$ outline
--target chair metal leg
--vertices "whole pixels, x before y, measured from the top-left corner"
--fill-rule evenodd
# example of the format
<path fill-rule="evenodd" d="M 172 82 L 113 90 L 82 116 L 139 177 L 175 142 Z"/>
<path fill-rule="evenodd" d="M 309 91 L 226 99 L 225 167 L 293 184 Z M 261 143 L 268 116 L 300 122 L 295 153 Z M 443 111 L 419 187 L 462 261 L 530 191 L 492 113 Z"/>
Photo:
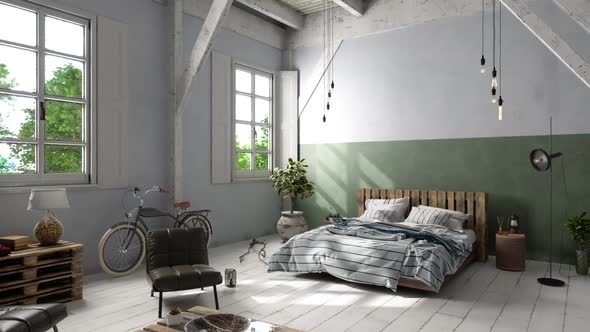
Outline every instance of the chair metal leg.
<path fill-rule="evenodd" d="M 159 311 L 158 318 L 162 318 L 162 301 L 163 297 L 162 292 L 159 292 Z"/>
<path fill-rule="evenodd" d="M 53 330 L 54 332 L 58 332 L 58 330 L 57 326 L 53 326 Z"/>
<path fill-rule="evenodd" d="M 151 295 L 149 296 L 154 297 L 154 291 L 152 288 L 151 293 Z"/>
<path fill-rule="evenodd" d="M 215 302 L 216 310 L 219 310 L 219 305 L 217 291 L 215 284 L 213 287 L 214 293 Z"/>

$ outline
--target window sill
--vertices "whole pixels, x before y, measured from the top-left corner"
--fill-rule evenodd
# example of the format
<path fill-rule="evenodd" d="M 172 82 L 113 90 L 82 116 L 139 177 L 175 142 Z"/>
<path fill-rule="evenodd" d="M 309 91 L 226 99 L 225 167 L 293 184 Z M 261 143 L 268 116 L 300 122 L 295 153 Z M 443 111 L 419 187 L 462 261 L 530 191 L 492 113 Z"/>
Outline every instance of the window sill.
<path fill-rule="evenodd" d="M 271 180 L 267 177 L 255 178 L 250 178 L 244 177 L 246 178 L 233 178 L 231 183 L 241 183 L 260 182 L 269 182 L 270 184 Z"/>
<path fill-rule="evenodd" d="M 128 187 L 124 187 L 116 188 L 110 187 L 106 188 L 98 184 L 82 184 L 78 185 L 61 185 L 39 186 L 31 186 L 9 187 L 0 187 L 0 194 L 15 194 L 30 193 L 31 189 L 36 188 L 65 188 L 69 191 L 82 190 L 112 190 L 125 189 Z"/>

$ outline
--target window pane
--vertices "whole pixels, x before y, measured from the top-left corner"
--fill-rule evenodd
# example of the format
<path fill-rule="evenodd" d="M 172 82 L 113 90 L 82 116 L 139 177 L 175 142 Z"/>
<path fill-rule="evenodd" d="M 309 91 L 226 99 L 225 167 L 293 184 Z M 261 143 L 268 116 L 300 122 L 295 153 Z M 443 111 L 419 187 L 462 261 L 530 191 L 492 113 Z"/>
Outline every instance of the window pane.
<path fill-rule="evenodd" d="M 242 150 L 246 150 L 251 148 L 251 126 L 249 125 L 240 124 L 236 124 L 236 149 Z"/>
<path fill-rule="evenodd" d="M 262 76 L 258 75 L 255 75 L 255 94 L 264 97 L 270 97 L 270 79 L 267 77 Z"/>
<path fill-rule="evenodd" d="M 82 141 L 82 120 L 83 116 L 82 105 L 80 104 L 52 101 L 46 101 L 45 106 L 46 113 L 45 128 L 45 135 L 46 139 L 51 140 L 78 141 Z"/>
<path fill-rule="evenodd" d="M 269 127 L 265 127 L 257 126 L 255 128 L 256 150 L 269 150 L 269 131 L 270 133 Z"/>
<path fill-rule="evenodd" d="M 256 153 L 255 156 L 255 170 L 270 170 L 269 163 L 269 154 L 263 153 Z"/>
<path fill-rule="evenodd" d="M 251 78 L 251 74 L 248 72 L 241 70 L 236 70 L 235 78 L 236 90 L 242 92 L 246 93 L 250 93 L 252 92 L 251 83 L 252 83 Z"/>
<path fill-rule="evenodd" d="M 258 99 L 258 97 L 255 101 L 255 122 L 260 123 L 268 124 L 270 123 L 269 119 L 270 111 L 270 101 L 269 101 L 262 99 Z"/>
<path fill-rule="evenodd" d="M 249 153 L 237 153 L 236 156 L 236 170 L 241 171 L 249 171 L 251 168 L 251 154 Z"/>
<path fill-rule="evenodd" d="M 36 92 L 36 70 L 37 66 L 36 61 L 36 52 L 29 51 L 7 46 L 0 45 L 0 87 L 7 89 L 20 90 L 30 92 Z"/>
<path fill-rule="evenodd" d="M 11 95 L 0 94 L 0 138 L 15 138 L 28 139 L 35 138 L 36 100 L 35 98 L 11 96 Z"/>
<path fill-rule="evenodd" d="M 69 146 L 45 145 L 45 171 L 48 173 L 82 173 L 82 159 L 83 147 Z"/>
<path fill-rule="evenodd" d="M 51 17 L 45 17 L 45 42 L 46 48 L 60 52 L 80 56 L 84 56 L 84 27 L 78 24 L 69 22 Z"/>
<path fill-rule="evenodd" d="M 3 4 L 0 4 L 0 39 L 2 39 L 18 43 L 32 46 L 36 46 L 36 34 L 37 28 L 36 13 L 26 10 Z"/>
<path fill-rule="evenodd" d="M 36 172 L 36 160 L 35 145 L 31 144 L 0 143 L 0 174 L 28 174 Z"/>
<path fill-rule="evenodd" d="M 246 96 L 236 94 L 235 106 L 236 110 L 236 120 L 251 121 L 251 98 Z"/>
<path fill-rule="evenodd" d="M 54 56 L 45 56 L 45 92 L 49 95 L 71 97 L 83 97 L 83 63 L 81 62 Z"/>

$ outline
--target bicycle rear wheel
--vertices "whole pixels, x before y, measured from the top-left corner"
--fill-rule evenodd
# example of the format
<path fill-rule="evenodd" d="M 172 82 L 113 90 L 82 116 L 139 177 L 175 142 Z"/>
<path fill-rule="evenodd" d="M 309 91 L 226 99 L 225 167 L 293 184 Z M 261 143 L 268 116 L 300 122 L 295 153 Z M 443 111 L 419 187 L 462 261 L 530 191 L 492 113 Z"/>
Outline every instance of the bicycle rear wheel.
<path fill-rule="evenodd" d="M 210 244 L 212 236 L 212 227 L 207 217 L 201 214 L 190 214 L 182 220 L 180 224 L 180 228 L 201 228 L 204 230 L 208 247 Z"/>
<path fill-rule="evenodd" d="M 141 263 L 145 256 L 146 241 L 145 236 L 139 228 L 132 224 L 126 222 L 122 222 L 113 226 L 104 234 L 99 243 L 98 251 L 99 261 L 102 268 L 106 273 L 116 277 L 127 275 L 134 271 Z"/>

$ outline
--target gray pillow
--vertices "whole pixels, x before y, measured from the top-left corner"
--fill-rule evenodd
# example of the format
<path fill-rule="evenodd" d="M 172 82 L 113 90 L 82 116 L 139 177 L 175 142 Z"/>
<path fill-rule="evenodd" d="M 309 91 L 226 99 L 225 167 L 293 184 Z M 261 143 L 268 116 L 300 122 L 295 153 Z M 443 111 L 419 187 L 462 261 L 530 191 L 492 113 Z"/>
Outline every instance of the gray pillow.
<path fill-rule="evenodd" d="M 401 198 L 399 199 L 370 199 L 365 202 L 366 209 L 361 218 L 366 219 L 377 220 L 383 222 L 388 222 L 392 223 L 403 222 L 404 220 L 405 213 L 409 205 L 409 198 Z"/>

